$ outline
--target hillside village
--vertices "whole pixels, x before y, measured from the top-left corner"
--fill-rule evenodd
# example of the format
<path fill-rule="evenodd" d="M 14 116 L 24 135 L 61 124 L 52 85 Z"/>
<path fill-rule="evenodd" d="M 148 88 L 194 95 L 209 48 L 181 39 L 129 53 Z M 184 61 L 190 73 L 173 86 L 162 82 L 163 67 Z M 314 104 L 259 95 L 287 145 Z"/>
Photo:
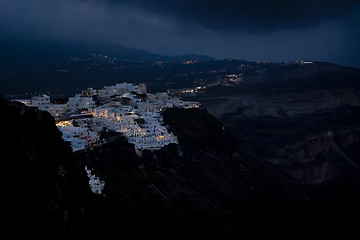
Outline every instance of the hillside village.
<path fill-rule="evenodd" d="M 89 88 L 61 103 L 51 103 L 50 96 L 44 94 L 27 99 L 15 100 L 25 104 L 30 107 L 49 112 L 55 119 L 57 127 L 62 133 L 62 138 L 71 143 L 73 151 L 78 151 L 93 147 L 102 144 L 106 142 L 105 138 L 101 138 L 101 135 L 111 132 L 121 134 L 126 137 L 129 143 L 133 144 L 137 154 L 141 155 L 143 150 L 156 150 L 172 143 L 178 144 L 177 138 L 173 133 L 169 132 L 163 124 L 162 111 L 167 108 L 199 108 L 199 102 L 186 102 L 178 97 L 173 97 L 168 94 L 163 92 L 157 93 L 151 93 L 147 92 L 146 85 L 142 84 L 136 85 L 124 82 L 113 86 L 106 86 L 98 90 Z M 101 194 L 105 186 L 105 182 L 96 177 L 86 165 L 85 169 L 89 180 L 89 186 L 94 194 Z"/>
<path fill-rule="evenodd" d="M 101 89 L 88 88 L 72 97 L 68 98 L 67 102 L 61 103 L 51 103 L 48 95 L 44 94 L 24 100 L 17 100 L 31 107 L 37 108 L 40 110 L 48 111 L 55 119 L 64 140 L 70 142 L 74 152 L 81 150 L 106 142 L 100 138 L 101 134 L 105 132 L 114 132 L 123 134 L 130 143 L 134 144 L 135 149 L 140 155 L 142 150 L 155 150 L 171 143 L 177 143 L 177 137 L 164 126 L 161 113 L 164 109 L 176 107 L 181 108 L 199 108 L 199 102 L 187 102 L 178 97 L 174 97 L 164 92 L 148 92 L 145 84 L 136 85 L 125 82 L 111 86 L 105 86 Z"/>

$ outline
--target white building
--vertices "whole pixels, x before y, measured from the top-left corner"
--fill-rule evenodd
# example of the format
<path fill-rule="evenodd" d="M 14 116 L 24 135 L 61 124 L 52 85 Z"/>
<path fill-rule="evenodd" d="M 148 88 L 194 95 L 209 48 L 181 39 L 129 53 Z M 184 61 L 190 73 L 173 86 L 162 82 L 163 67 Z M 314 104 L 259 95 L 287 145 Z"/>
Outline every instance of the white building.
<path fill-rule="evenodd" d="M 134 92 L 138 93 L 142 91 L 139 90 L 139 87 L 130 83 L 127 83 L 125 82 L 123 83 L 110 86 L 104 86 L 104 88 L 97 91 L 99 97 L 107 97 L 117 95 L 121 95 L 125 93 L 126 92 Z"/>
<path fill-rule="evenodd" d="M 181 99 L 176 97 L 173 99 L 173 105 L 176 107 L 183 107 L 184 103 L 185 102 Z"/>
<path fill-rule="evenodd" d="M 50 103 L 50 97 L 48 95 L 44 94 L 38 96 L 34 96 L 31 100 L 31 102 L 29 106 L 36 107 L 40 110 L 47 110 Z"/>
<path fill-rule="evenodd" d="M 20 102 L 30 107 L 35 107 L 39 109 L 40 110 L 48 111 L 52 116 L 60 116 L 66 113 L 67 111 L 67 104 L 51 104 L 50 102 L 50 98 L 48 95 L 44 94 L 43 95 L 35 96 L 30 99 L 23 99 L 13 100 L 19 102 Z"/>
<path fill-rule="evenodd" d="M 61 125 L 61 121 L 58 125 L 59 130 L 63 133 L 62 138 L 66 141 L 70 142 L 73 150 L 74 151 L 82 150 L 88 147 L 93 143 L 94 143 L 100 140 L 99 139 L 98 133 L 90 131 L 88 128 L 82 127 L 76 127 L 69 123 L 65 125 Z"/>
<path fill-rule="evenodd" d="M 198 102 L 188 101 L 184 101 L 183 103 L 183 107 L 186 108 L 198 108 L 200 107 L 200 103 Z"/>
<path fill-rule="evenodd" d="M 81 96 L 84 97 L 89 97 L 96 96 L 97 94 L 97 90 L 96 90 L 92 88 L 87 88 L 87 90 L 82 91 Z"/>
<path fill-rule="evenodd" d="M 145 83 L 142 83 L 138 84 L 138 93 L 141 94 L 146 94 L 147 92 L 147 88 Z"/>
<path fill-rule="evenodd" d="M 100 179 L 90 172 L 92 171 L 88 169 L 86 165 L 85 167 L 85 170 L 89 179 L 89 185 L 92 192 L 96 194 L 101 194 L 104 188 L 105 184 L 105 182 L 100 180 Z"/>
<path fill-rule="evenodd" d="M 146 149 L 153 150 L 159 149 L 169 144 L 173 143 L 178 144 L 177 137 L 173 134 L 168 132 L 167 128 L 165 126 L 161 125 L 162 119 L 159 113 L 155 112 L 148 112 L 143 116 L 144 122 L 141 126 L 137 126 L 137 128 L 133 128 L 125 133 L 125 135 L 128 139 L 130 143 L 134 144 L 136 150 L 142 150 Z"/>
<path fill-rule="evenodd" d="M 48 107 L 47 111 L 53 116 L 60 116 L 64 115 L 67 111 L 67 104 L 50 104 Z"/>
<path fill-rule="evenodd" d="M 73 97 L 70 97 L 67 104 L 67 108 L 68 112 L 75 112 L 81 110 L 89 110 L 89 108 L 92 108 L 96 106 L 96 105 L 92 97 L 81 97 L 81 94 L 77 94 Z"/>
<path fill-rule="evenodd" d="M 123 89 L 128 91 L 131 92 L 137 92 L 139 91 L 139 87 L 136 85 L 131 84 L 133 83 L 128 83 L 124 82 L 124 83 L 117 84 L 116 83 L 115 88 L 119 90 L 123 90 Z"/>
<path fill-rule="evenodd" d="M 108 89 L 102 88 L 104 89 L 99 89 L 97 90 L 97 94 L 99 97 L 110 96 L 109 91 Z"/>

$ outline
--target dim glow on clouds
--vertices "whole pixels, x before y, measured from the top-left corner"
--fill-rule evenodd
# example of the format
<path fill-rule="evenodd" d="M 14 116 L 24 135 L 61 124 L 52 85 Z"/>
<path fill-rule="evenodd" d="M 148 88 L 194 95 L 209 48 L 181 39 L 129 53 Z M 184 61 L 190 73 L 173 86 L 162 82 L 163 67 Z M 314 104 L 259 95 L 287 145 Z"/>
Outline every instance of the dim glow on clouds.
<path fill-rule="evenodd" d="M 97 1 L 73 1 L 67 0 L 63 1 L 55 0 L 18 0 L 14 1 L 10 0 L 0 0 L 0 29 L 2 33 L 18 34 L 27 37 L 49 37 L 76 38 L 109 38 L 118 39 L 123 36 L 122 32 L 126 33 L 143 32 L 147 28 L 160 28 L 164 29 L 169 28 L 168 21 L 162 21 L 156 18 L 148 16 L 134 9 L 124 6 L 117 6 L 114 8 L 110 8 L 106 5 Z"/>
<path fill-rule="evenodd" d="M 216 1 L 209 1 L 206 9 L 197 9 L 193 7 L 206 2 L 201 0 L 187 1 L 173 1 L 174 5 L 170 6 L 168 1 L 156 0 L 151 3 L 145 1 L 55 0 L 0 0 L 0 38 L 13 37 L 35 39 L 77 40 L 86 41 L 97 40 L 118 43 L 122 45 L 148 50 L 163 54 L 183 54 L 194 53 L 207 55 L 219 58 L 234 58 L 250 60 L 275 61 L 282 61 L 308 59 L 333 61 L 338 63 L 353 64 L 360 66 L 360 60 L 354 61 L 360 53 L 358 41 L 360 41 L 359 24 L 360 7 L 353 7 L 346 17 L 347 9 L 341 9 L 343 17 L 336 16 L 329 18 L 333 13 L 331 9 L 327 11 L 326 18 L 316 17 L 314 12 L 308 18 L 302 14 L 307 11 L 302 10 L 298 18 L 289 20 L 289 24 L 275 25 L 288 19 L 274 18 L 266 30 L 262 24 L 266 18 L 261 19 L 261 14 L 268 14 L 264 9 L 252 14 L 259 19 L 256 19 L 249 13 L 243 18 L 237 17 L 221 18 L 230 8 L 219 5 L 219 10 L 225 11 L 217 13 Z M 221 30 L 221 24 L 227 25 L 227 21 L 234 21 L 229 29 Z M 234 8 L 244 1 L 229 1 L 224 2 L 237 4 Z M 253 10 L 256 6 L 249 3 L 246 8 Z M 216 26 L 211 22 L 217 19 L 221 22 Z M 279 10 L 273 6 L 272 13 Z M 193 6 L 188 12 L 185 7 Z M 289 1 L 294 4 L 300 1 Z M 331 0 L 328 5 L 335 2 Z M 310 5 L 310 0 L 305 2 Z M 290 7 L 294 12 L 294 6 Z M 242 24 L 249 27 L 241 27 Z M 284 13 L 282 17 L 288 16 Z"/>

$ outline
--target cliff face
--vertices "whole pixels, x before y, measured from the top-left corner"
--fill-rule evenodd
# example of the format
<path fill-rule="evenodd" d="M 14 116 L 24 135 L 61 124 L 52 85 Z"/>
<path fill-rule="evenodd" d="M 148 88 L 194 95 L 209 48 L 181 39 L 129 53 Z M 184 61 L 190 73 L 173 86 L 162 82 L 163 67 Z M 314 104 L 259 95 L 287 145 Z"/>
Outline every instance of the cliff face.
<path fill-rule="evenodd" d="M 2 195 L 1 199 L 2 227 L 4 233 L 18 234 L 28 236 L 44 235 L 50 233 L 70 233 L 81 231 L 81 227 L 85 214 L 86 199 L 89 194 L 88 182 L 83 166 L 75 162 L 70 145 L 62 141 L 61 135 L 54 123 L 54 119 L 46 112 L 31 109 L 20 103 L 7 102 L 0 97 L 1 121 L 1 163 Z"/>
<path fill-rule="evenodd" d="M 127 233 L 137 236 L 164 239 L 175 239 L 219 237 L 226 238 L 252 232 L 258 227 L 270 229 L 276 225 L 291 227 L 296 226 L 296 216 L 307 215 L 300 211 L 300 207 L 305 205 L 306 197 L 291 180 L 266 164 L 243 158 L 237 148 L 236 142 L 227 129 L 218 121 L 204 110 L 198 109 L 169 109 L 164 112 L 164 121 L 178 137 L 179 145 L 169 145 L 157 151 L 144 151 L 140 158 L 134 151 L 133 147 L 121 137 L 116 141 L 91 150 L 76 153 L 77 157 L 84 160 L 94 171 L 96 175 L 106 182 L 103 196 L 98 199 L 100 210 L 94 214 L 94 218 L 101 219 L 93 229 L 99 228 L 99 233 L 104 231 L 110 235 L 118 231 L 119 225 L 123 234 Z"/>
<path fill-rule="evenodd" d="M 199 95 L 198 100 L 228 128 L 235 138 L 242 157 L 256 163 L 260 162 L 269 163 L 276 169 L 280 171 L 273 176 L 279 177 L 284 175 L 299 185 L 308 199 L 306 207 L 301 207 L 301 211 L 307 213 L 308 217 L 303 219 L 303 223 L 297 225 L 302 229 L 319 231 L 329 228 L 339 231 L 346 229 L 352 231 L 356 224 L 350 219 L 360 214 L 360 170 L 360 128 L 359 121 L 360 117 L 359 96 L 357 91 L 349 89 L 314 90 L 302 89 L 270 89 L 254 89 L 228 90 L 220 89 L 218 93 Z M 256 169 L 262 172 L 269 172 L 259 165 Z"/>
<path fill-rule="evenodd" d="M 241 117 L 253 118 L 262 117 L 273 117 L 284 118 L 293 117 L 299 114 L 308 114 L 327 109 L 333 109 L 345 104 L 355 106 L 360 106 L 359 96 L 360 91 L 348 88 L 332 89 L 305 90 L 299 89 L 277 89 L 263 90 L 259 89 L 255 90 L 243 89 L 239 88 L 236 93 L 230 92 L 228 96 L 227 92 L 232 90 L 219 90 L 219 95 L 215 95 L 207 94 L 198 96 L 198 100 L 205 106 L 212 115 L 221 120 L 226 120 L 229 116 L 234 115 Z"/>
<path fill-rule="evenodd" d="M 344 170 L 349 168 L 354 171 L 358 171 L 360 161 L 357 148 L 360 148 L 360 126 L 358 120 L 360 116 L 360 108 L 356 106 L 341 105 L 341 106 L 321 112 L 299 115 L 294 117 L 282 118 L 269 117 L 247 118 L 240 118 L 232 116 L 225 120 L 226 125 L 231 128 L 239 144 L 239 148 L 252 153 L 259 159 L 269 162 L 278 167 L 299 183 L 306 185 L 323 183 L 337 178 Z"/>
<path fill-rule="evenodd" d="M 277 146 L 267 160 L 268 161 L 285 169 L 293 179 L 302 184 L 316 184 L 325 182 L 336 179 L 342 170 L 342 167 L 354 168 L 355 172 L 358 168 L 359 159 L 350 148 L 356 148 L 360 147 L 360 139 L 357 131 L 356 136 L 353 131 L 347 131 L 339 130 L 335 132 L 329 131 L 328 132 L 315 134 L 309 137 L 305 137 L 294 142 L 290 142 L 281 146 Z M 354 156 L 349 157 L 348 153 Z"/>
<path fill-rule="evenodd" d="M 208 111 L 225 124 L 231 131 L 243 152 L 249 152 L 260 160 L 269 162 L 283 170 L 286 174 L 299 183 L 305 185 L 323 183 L 337 178 L 344 164 L 357 165 L 359 158 L 356 154 L 359 146 L 360 126 L 358 121 L 360 117 L 359 100 L 359 91 L 355 88 L 292 88 L 280 86 L 276 88 L 243 88 L 239 87 L 229 88 L 220 88 L 216 91 L 212 91 L 198 96 L 198 99 Z"/>
<path fill-rule="evenodd" d="M 303 233 L 323 232 L 330 228 L 337 232 L 356 225 L 351 218 L 360 214 L 360 185 L 359 172 L 355 158 L 359 152 L 357 134 L 354 127 L 340 127 L 325 131 L 330 126 L 323 124 L 314 135 L 314 129 L 308 131 L 290 124 L 287 129 L 279 129 L 269 123 L 277 123 L 277 119 L 268 119 L 268 122 L 243 122 L 241 134 L 234 137 L 230 130 L 203 109 L 169 109 L 163 113 L 165 123 L 178 137 L 179 145 L 169 145 L 158 151 L 144 151 L 141 157 L 136 154 L 132 145 L 120 136 L 116 141 L 94 149 L 76 153 L 77 158 L 85 161 L 100 178 L 106 182 L 103 195 L 97 198 L 97 208 L 92 213 L 91 217 L 102 221 L 91 221 L 90 227 L 94 234 L 106 234 L 111 235 L 118 232 L 134 236 L 158 239 L 176 239 L 220 237 L 224 239 L 241 236 L 248 234 L 257 235 L 261 229 L 269 234 L 301 231 Z M 340 112 L 344 111 L 356 118 L 356 108 L 345 108 L 339 109 L 329 123 L 341 122 L 350 124 L 349 118 Z M 307 120 L 309 125 L 319 115 Z M 296 141 L 289 141 L 289 136 L 296 136 Z M 267 129 L 267 134 L 261 133 L 263 128 Z M 257 137 L 249 133 L 256 130 Z M 284 230 L 278 233 L 279 225 Z"/>

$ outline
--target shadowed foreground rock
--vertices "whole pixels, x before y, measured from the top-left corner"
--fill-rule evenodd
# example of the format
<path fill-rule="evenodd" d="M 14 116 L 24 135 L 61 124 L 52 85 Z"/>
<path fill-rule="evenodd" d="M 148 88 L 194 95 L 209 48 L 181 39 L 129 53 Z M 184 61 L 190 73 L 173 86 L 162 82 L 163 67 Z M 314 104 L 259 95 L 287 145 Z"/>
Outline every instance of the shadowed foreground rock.
<path fill-rule="evenodd" d="M 60 133 L 55 125 L 54 120 L 49 113 L 29 108 L 22 104 L 13 102 L 9 103 L 0 98 L 1 120 L 1 174 L 2 186 L 1 203 L 2 233 L 29 236 L 34 236 L 52 234 L 64 234 L 82 232 L 83 224 L 86 214 L 85 208 L 87 199 L 90 194 L 88 186 L 88 180 L 83 167 L 77 163 L 73 157 L 70 145 L 62 140 Z"/>

